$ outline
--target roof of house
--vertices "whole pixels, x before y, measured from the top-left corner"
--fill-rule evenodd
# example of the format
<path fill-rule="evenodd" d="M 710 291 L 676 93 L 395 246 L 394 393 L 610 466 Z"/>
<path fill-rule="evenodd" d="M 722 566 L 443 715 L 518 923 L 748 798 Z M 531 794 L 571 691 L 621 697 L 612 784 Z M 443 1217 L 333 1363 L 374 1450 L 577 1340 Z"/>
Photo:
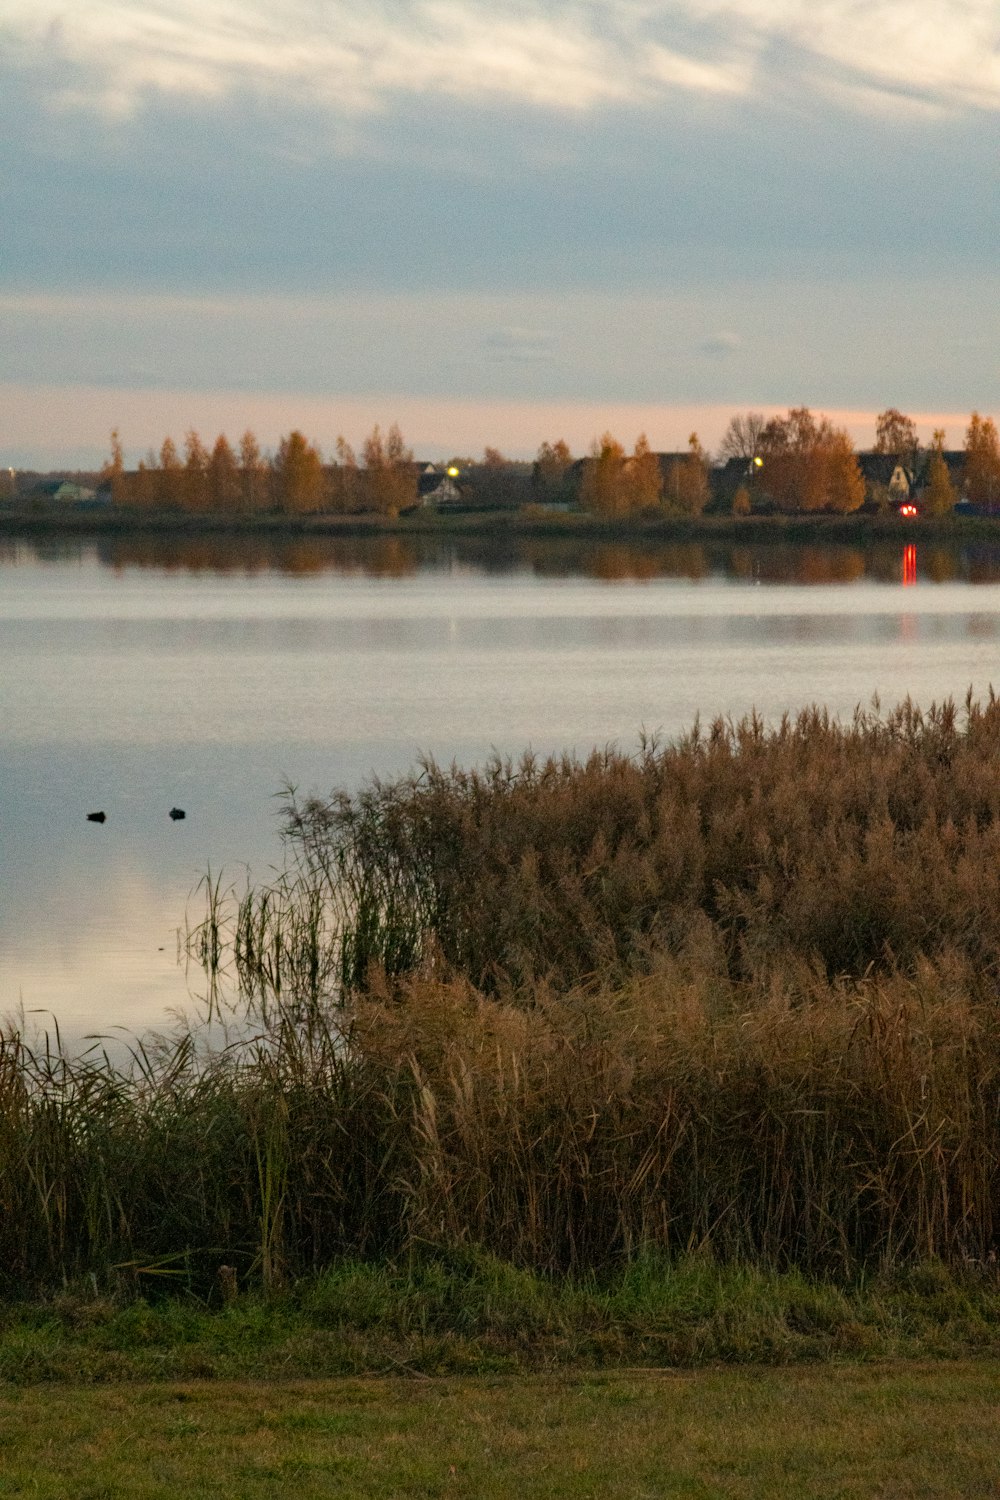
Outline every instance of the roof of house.
<path fill-rule="evenodd" d="M 895 455 L 872 451 L 865 451 L 857 454 L 858 465 L 865 480 L 869 482 L 888 486 L 895 476 L 897 469 L 901 469 L 908 485 L 912 485 L 915 477 L 914 469 Z"/>
<path fill-rule="evenodd" d="M 30 493 L 37 496 L 65 500 L 86 500 L 95 498 L 95 491 L 71 481 L 63 479 L 55 479 L 41 482 L 33 487 Z"/>

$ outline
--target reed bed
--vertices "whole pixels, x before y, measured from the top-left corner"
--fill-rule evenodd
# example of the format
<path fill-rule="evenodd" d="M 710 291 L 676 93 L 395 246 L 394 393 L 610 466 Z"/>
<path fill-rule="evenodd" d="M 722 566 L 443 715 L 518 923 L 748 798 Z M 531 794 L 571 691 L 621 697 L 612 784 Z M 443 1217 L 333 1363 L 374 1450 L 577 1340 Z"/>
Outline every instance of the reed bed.
<path fill-rule="evenodd" d="M 751 977 L 789 960 L 817 962 L 829 976 L 911 968 L 920 958 L 951 950 L 964 955 L 993 984 L 1000 972 L 1000 704 L 992 695 L 984 706 L 968 699 L 961 714 L 951 701 L 922 712 L 908 701 L 887 714 L 859 711 L 846 726 L 815 708 L 769 729 L 759 717 L 717 721 L 666 747 L 647 739 L 634 757 L 611 748 L 577 759 L 495 759 L 479 771 L 425 764 L 415 776 L 322 800 L 288 803 L 288 837 L 296 873 L 294 910 L 301 911 L 303 893 L 318 890 L 326 907 L 338 906 L 343 984 L 363 988 L 370 963 L 397 974 L 411 969 L 431 942 L 448 968 L 488 991 L 545 980 L 564 986 L 590 976 L 617 983 L 651 970 L 701 916 L 714 927 L 733 977 Z"/>
<path fill-rule="evenodd" d="M 204 1026 L 137 1046 L 127 1061 L 28 1043 L 10 1027 L 0 1040 L 0 1282 L 10 1295 L 92 1274 L 139 1286 L 283 1285 L 348 1258 L 382 1263 L 483 1248 L 528 1272 L 605 1274 L 649 1256 L 696 1257 L 848 1278 L 934 1259 L 994 1274 L 1000 1214 L 1000 889 L 1000 704 L 863 714 L 841 727 L 816 711 L 768 730 L 756 719 L 694 731 L 677 745 L 571 761 L 495 763 L 479 773 L 428 766 L 412 779 L 289 808 L 290 865 L 283 878 L 231 901 L 209 880 L 207 920 L 191 936 L 216 983 Z"/>

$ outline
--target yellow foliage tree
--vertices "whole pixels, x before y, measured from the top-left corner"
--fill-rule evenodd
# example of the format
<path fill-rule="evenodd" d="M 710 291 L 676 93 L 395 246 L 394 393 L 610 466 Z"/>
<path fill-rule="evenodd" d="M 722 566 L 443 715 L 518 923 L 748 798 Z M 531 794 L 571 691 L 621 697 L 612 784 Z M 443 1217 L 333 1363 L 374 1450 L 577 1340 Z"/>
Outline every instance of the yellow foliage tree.
<path fill-rule="evenodd" d="M 232 513 L 240 509 L 242 496 L 240 478 L 240 472 L 235 453 L 225 435 L 221 433 L 215 443 L 208 464 L 209 503 L 213 511 Z"/>
<path fill-rule="evenodd" d="M 416 503 L 418 494 L 418 479 L 412 451 L 406 447 L 399 426 L 394 423 L 384 438 L 377 424 L 364 443 L 362 453 L 364 462 L 366 498 L 371 508 L 393 520 L 402 510 Z"/>
<path fill-rule="evenodd" d="M 663 493 L 664 504 L 668 511 L 676 515 L 689 517 L 701 515 L 709 499 L 708 469 L 707 458 L 696 433 L 691 433 L 688 442 L 689 452 L 685 458 L 674 460 L 670 467 Z"/>
<path fill-rule="evenodd" d="M 781 510 L 814 512 L 825 510 L 850 511 L 858 508 L 864 501 L 864 484 L 849 435 L 842 429 L 835 429 L 825 417 L 817 420 L 807 407 L 791 409 L 786 418 L 773 418 L 761 433 L 760 446 L 763 463 L 760 473 L 761 488 Z"/>
<path fill-rule="evenodd" d="M 337 462 L 333 472 L 331 484 L 331 504 L 333 509 L 345 513 L 351 513 L 363 508 L 362 489 L 356 455 L 352 447 L 343 436 L 338 436 L 336 443 Z"/>
<path fill-rule="evenodd" d="M 850 437 L 844 429 L 830 429 L 826 435 L 823 447 L 823 457 L 825 461 L 826 508 L 841 513 L 850 513 L 860 508 L 865 498 L 865 484 Z"/>
<path fill-rule="evenodd" d="M 281 439 L 273 466 L 275 497 L 278 507 L 288 514 L 299 514 L 319 511 L 323 507 L 325 484 L 321 455 L 318 448 L 309 442 L 300 431 L 296 430 Z"/>
<path fill-rule="evenodd" d="M 637 438 L 633 454 L 626 462 L 627 494 L 627 506 L 630 511 L 639 513 L 657 509 L 660 505 L 663 489 L 663 478 L 658 456 L 651 450 L 645 432 Z"/>
<path fill-rule="evenodd" d="M 208 475 L 209 455 L 197 432 L 191 430 L 186 435 L 183 491 L 185 508 L 192 512 L 202 512 L 209 508 L 209 486 Z"/>
<path fill-rule="evenodd" d="M 102 479 L 110 481 L 112 502 L 117 505 L 127 501 L 127 482 L 125 470 L 123 448 L 118 430 L 114 429 L 110 434 L 111 454 L 109 459 L 104 465 L 101 472 Z"/>
<path fill-rule="evenodd" d="M 156 457 L 151 451 L 145 459 L 139 461 L 130 490 L 130 498 L 135 505 L 142 509 L 150 509 L 155 505 L 157 496 Z"/>
<path fill-rule="evenodd" d="M 269 485 L 270 475 L 254 433 L 248 428 L 241 437 L 239 452 L 239 471 L 242 509 L 250 513 L 266 509 L 270 500 Z"/>
<path fill-rule="evenodd" d="M 628 505 L 628 487 L 625 474 L 625 450 L 610 432 L 605 432 L 600 439 L 595 439 L 591 447 L 589 461 L 585 464 L 581 488 L 581 501 L 586 509 L 602 516 L 613 517 L 624 514 Z"/>
<path fill-rule="evenodd" d="M 952 515 L 957 499 L 957 495 L 946 463 L 943 456 L 945 439 L 944 429 L 936 429 L 933 435 L 931 454 L 928 471 L 928 483 L 923 498 L 924 509 L 930 514 L 936 516 Z"/>
<path fill-rule="evenodd" d="M 564 440 L 558 439 L 553 443 L 543 442 L 538 451 L 534 473 L 535 486 L 549 497 L 560 497 L 565 491 L 568 474 L 573 462 L 571 450 Z"/>
<path fill-rule="evenodd" d="M 965 453 L 965 487 L 969 500 L 975 505 L 991 510 L 1000 505 L 1000 441 L 995 423 L 992 418 L 982 418 L 978 412 L 973 412 L 966 434 Z"/>
<path fill-rule="evenodd" d="M 158 494 L 160 504 L 169 509 L 181 509 L 184 503 L 184 469 L 172 438 L 168 436 L 164 440 L 160 450 Z"/>

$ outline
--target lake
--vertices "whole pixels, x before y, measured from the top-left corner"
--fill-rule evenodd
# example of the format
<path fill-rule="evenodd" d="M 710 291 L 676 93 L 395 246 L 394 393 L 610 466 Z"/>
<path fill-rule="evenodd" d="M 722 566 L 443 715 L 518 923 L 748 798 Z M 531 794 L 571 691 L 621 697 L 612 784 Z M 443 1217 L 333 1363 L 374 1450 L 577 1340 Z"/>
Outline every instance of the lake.
<path fill-rule="evenodd" d="M 319 792 L 404 772 L 423 754 L 470 763 L 490 754 L 636 745 L 643 729 L 669 737 L 718 714 L 741 715 L 754 707 L 770 719 L 814 702 L 845 716 L 877 694 L 887 706 L 908 693 L 922 704 L 1000 683 L 1000 546 L 637 546 L 554 540 L 381 538 L 263 543 L 217 538 L 0 542 L 0 854 L 0 1014 L 24 1012 L 44 1027 L 57 1017 L 64 1037 L 158 1025 L 199 986 L 180 960 L 185 910 L 200 914 L 196 885 L 208 868 L 236 885 L 280 862 L 281 791 L 287 785 Z M 99 809 L 107 814 L 103 826 L 85 820 Z"/>

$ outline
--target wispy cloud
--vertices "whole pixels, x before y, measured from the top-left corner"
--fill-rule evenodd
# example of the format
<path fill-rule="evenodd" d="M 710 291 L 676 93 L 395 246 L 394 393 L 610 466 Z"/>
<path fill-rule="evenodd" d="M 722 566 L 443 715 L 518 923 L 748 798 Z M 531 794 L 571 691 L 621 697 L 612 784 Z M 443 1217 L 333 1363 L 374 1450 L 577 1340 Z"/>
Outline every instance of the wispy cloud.
<path fill-rule="evenodd" d="M 248 90 L 292 92 L 341 117 L 376 111 L 405 96 L 436 95 L 473 101 L 512 100 L 559 112 L 648 103 L 671 94 L 736 95 L 752 90 L 762 71 L 794 56 L 794 71 L 816 89 L 865 109 L 889 97 L 936 108 L 1000 109 L 1000 23 L 995 0 L 834 0 L 516 0 L 500 8 L 488 0 L 109 0 L 67 6 L 64 0 L 5 0 L 0 35 L 7 56 L 40 73 L 53 102 L 127 117 L 157 94 L 212 99 Z"/>
<path fill-rule="evenodd" d="M 543 363 L 555 360 L 558 340 L 554 334 L 548 331 L 511 327 L 497 330 L 488 334 L 483 341 L 484 351 L 488 360 L 501 363 Z"/>
<path fill-rule="evenodd" d="M 717 359 L 723 359 L 737 352 L 742 347 L 742 339 L 736 334 L 730 331 L 720 331 L 704 339 L 699 346 L 699 352 Z"/>

